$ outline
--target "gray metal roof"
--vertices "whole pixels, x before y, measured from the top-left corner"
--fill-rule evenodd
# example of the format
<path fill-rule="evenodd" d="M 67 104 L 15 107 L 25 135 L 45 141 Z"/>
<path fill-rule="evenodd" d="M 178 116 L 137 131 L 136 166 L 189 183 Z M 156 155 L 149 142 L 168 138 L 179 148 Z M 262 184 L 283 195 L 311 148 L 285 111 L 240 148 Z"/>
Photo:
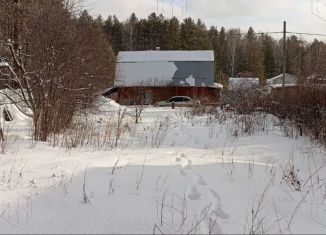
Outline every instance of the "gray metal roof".
<path fill-rule="evenodd" d="M 184 51 L 164 51 L 155 50 L 151 51 L 127 51 L 119 52 L 117 63 L 148 62 L 168 62 L 170 61 L 175 62 L 180 61 L 203 62 L 214 61 L 214 53 L 212 50 Z"/>

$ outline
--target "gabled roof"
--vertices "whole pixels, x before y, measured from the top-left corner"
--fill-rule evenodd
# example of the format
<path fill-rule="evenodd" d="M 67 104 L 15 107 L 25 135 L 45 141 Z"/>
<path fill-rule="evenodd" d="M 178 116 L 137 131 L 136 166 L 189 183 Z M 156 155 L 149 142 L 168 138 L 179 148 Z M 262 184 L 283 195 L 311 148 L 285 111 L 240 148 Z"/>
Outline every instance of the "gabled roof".
<path fill-rule="evenodd" d="M 270 85 L 280 84 L 282 83 L 283 75 L 284 74 L 280 74 L 278 75 L 273 77 L 269 79 L 267 79 L 267 84 Z M 296 84 L 298 80 L 298 79 L 295 75 L 286 73 L 285 76 L 285 83 L 288 84 Z"/>
<path fill-rule="evenodd" d="M 214 61 L 214 53 L 212 50 L 200 51 L 160 51 L 157 50 L 153 51 L 129 51 L 119 52 L 117 61 L 120 63 L 146 62 L 170 62 L 168 61 L 176 62 L 180 61 L 203 62 Z"/>

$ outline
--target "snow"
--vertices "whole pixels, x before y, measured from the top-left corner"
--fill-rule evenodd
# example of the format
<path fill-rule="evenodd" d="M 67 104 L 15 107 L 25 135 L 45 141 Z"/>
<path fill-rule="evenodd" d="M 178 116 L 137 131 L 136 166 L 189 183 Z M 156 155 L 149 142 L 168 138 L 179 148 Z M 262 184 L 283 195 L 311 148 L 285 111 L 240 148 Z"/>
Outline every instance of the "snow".
<path fill-rule="evenodd" d="M 188 86 L 195 86 L 195 81 L 196 79 L 192 76 L 194 75 L 190 75 L 190 76 L 186 78 L 186 82 L 190 85 Z"/>
<path fill-rule="evenodd" d="M 282 88 L 283 86 L 283 84 L 274 84 L 272 85 L 268 85 L 269 87 L 274 88 Z M 284 87 L 296 87 L 299 85 L 295 84 L 284 84 Z"/>
<path fill-rule="evenodd" d="M 204 51 L 206 50 L 188 51 L 156 51 L 131 51 L 119 52 L 117 61 L 118 63 L 143 62 L 166 62 L 189 61 L 196 62 L 203 61 L 214 61 L 214 52 L 210 50 Z"/>
<path fill-rule="evenodd" d="M 223 84 L 219 83 L 214 83 L 213 87 L 221 89 L 223 89 L 224 85 L 223 87 Z"/>
<path fill-rule="evenodd" d="M 267 85 L 273 85 L 282 84 L 283 82 L 283 74 L 280 74 L 276 76 L 266 80 Z M 298 79 L 295 75 L 289 74 L 286 73 L 285 76 L 285 84 L 297 84 Z"/>
<path fill-rule="evenodd" d="M 33 142 L 23 137 L 11 142 L 5 154 L 0 154 L 0 233 L 91 233 L 138 233 L 142 234 L 227 233 L 249 233 L 251 226 L 267 233 L 325 233 L 326 209 L 326 190 L 325 149 L 307 138 L 296 135 L 295 127 L 292 131 L 274 116 L 262 113 L 255 113 L 256 121 L 252 123 L 255 133 L 250 135 L 244 131 L 243 123 L 238 120 L 249 120 L 247 116 L 238 116 L 218 110 L 217 114 L 192 117 L 187 108 L 156 108 L 149 106 L 144 109 L 140 123 L 136 125 L 132 116 L 135 107 L 128 108 L 124 126 L 128 126 L 131 131 L 123 138 L 130 145 L 121 145 L 110 150 L 96 150 L 87 145 L 74 149 L 68 149 L 64 147 L 52 147 L 49 143 Z M 103 129 L 103 121 L 118 117 L 116 113 L 124 107 L 109 99 L 99 97 L 97 111 L 92 113 L 95 127 Z M 301 185 L 302 191 L 296 191 L 285 175 L 293 165 Z M 10 131 L 18 135 L 23 135 L 19 128 L 24 127 L 26 131 L 30 128 L 28 122 L 22 118 L 12 121 Z M 83 203 L 83 183 L 89 202 Z M 258 209 L 256 220 L 251 222 L 252 212 Z M 264 123 L 264 128 L 259 128 L 259 122 Z"/>
<path fill-rule="evenodd" d="M 6 62 L 0 61 L 0 67 L 8 67 L 10 65 Z"/>
<path fill-rule="evenodd" d="M 257 86 L 259 86 L 259 78 L 246 78 L 230 77 L 229 80 L 229 84 L 228 89 L 230 90 L 234 90 L 246 88 L 251 88 Z"/>

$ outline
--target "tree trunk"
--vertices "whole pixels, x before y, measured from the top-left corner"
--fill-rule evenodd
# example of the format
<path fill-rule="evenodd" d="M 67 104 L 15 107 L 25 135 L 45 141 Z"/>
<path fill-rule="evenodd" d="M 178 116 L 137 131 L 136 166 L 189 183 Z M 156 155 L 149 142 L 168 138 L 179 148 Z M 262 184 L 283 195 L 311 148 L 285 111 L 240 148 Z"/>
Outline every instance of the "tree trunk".
<path fill-rule="evenodd" d="M 46 116 L 46 111 L 44 107 L 41 107 L 37 113 L 37 117 L 35 118 L 34 119 L 34 140 L 39 141 L 43 141 L 43 142 L 47 141 L 47 138 L 49 130 Z"/>

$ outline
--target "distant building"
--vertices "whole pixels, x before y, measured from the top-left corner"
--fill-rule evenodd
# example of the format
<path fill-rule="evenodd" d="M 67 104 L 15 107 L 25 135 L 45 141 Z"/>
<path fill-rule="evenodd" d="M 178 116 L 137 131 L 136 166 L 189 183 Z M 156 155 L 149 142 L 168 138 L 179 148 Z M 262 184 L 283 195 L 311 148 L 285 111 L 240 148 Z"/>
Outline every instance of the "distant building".
<path fill-rule="evenodd" d="M 282 85 L 283 85 L 283 74 L 280 74 L 276 76 L 266 80 L 266 85 L 270 86 L 274 86 L 276 87 Z M 290 86 L 296 86 L 298 83 L 298 78 L 294 75 L 286 73 L 285 76 L 285 85 Z"/>
<path fill-rule="evenodd" d="M 9 65 L 5 59 L 0 57 L 0 67 L 8 67 Z"/>
<path fill-rule="evenodd" d="M 217 102 L 219 98 L 219 91 L 222 87 L 214 85 L 214 55 L 213 51 L 164 51 L 157 50 L 153 51 L 134 51 L 120 52 L 117 59 L 116 72 L 114 87 L 117 93 L 116 98 L 117 102 L 128 105 L 137 104 L 153 104 L 159 101 L 168 99 L 173 96 L 186 96 L 203 101 L 212 102 Z"/>
<path fill-rule="evenodd" d="M 318 74 L 314 74 L 310 76 L 305 79 L 304 84 L 310 86 L 314 86 L 325 87 L 326 85 L 326 76 L 324 75 Z"/>

